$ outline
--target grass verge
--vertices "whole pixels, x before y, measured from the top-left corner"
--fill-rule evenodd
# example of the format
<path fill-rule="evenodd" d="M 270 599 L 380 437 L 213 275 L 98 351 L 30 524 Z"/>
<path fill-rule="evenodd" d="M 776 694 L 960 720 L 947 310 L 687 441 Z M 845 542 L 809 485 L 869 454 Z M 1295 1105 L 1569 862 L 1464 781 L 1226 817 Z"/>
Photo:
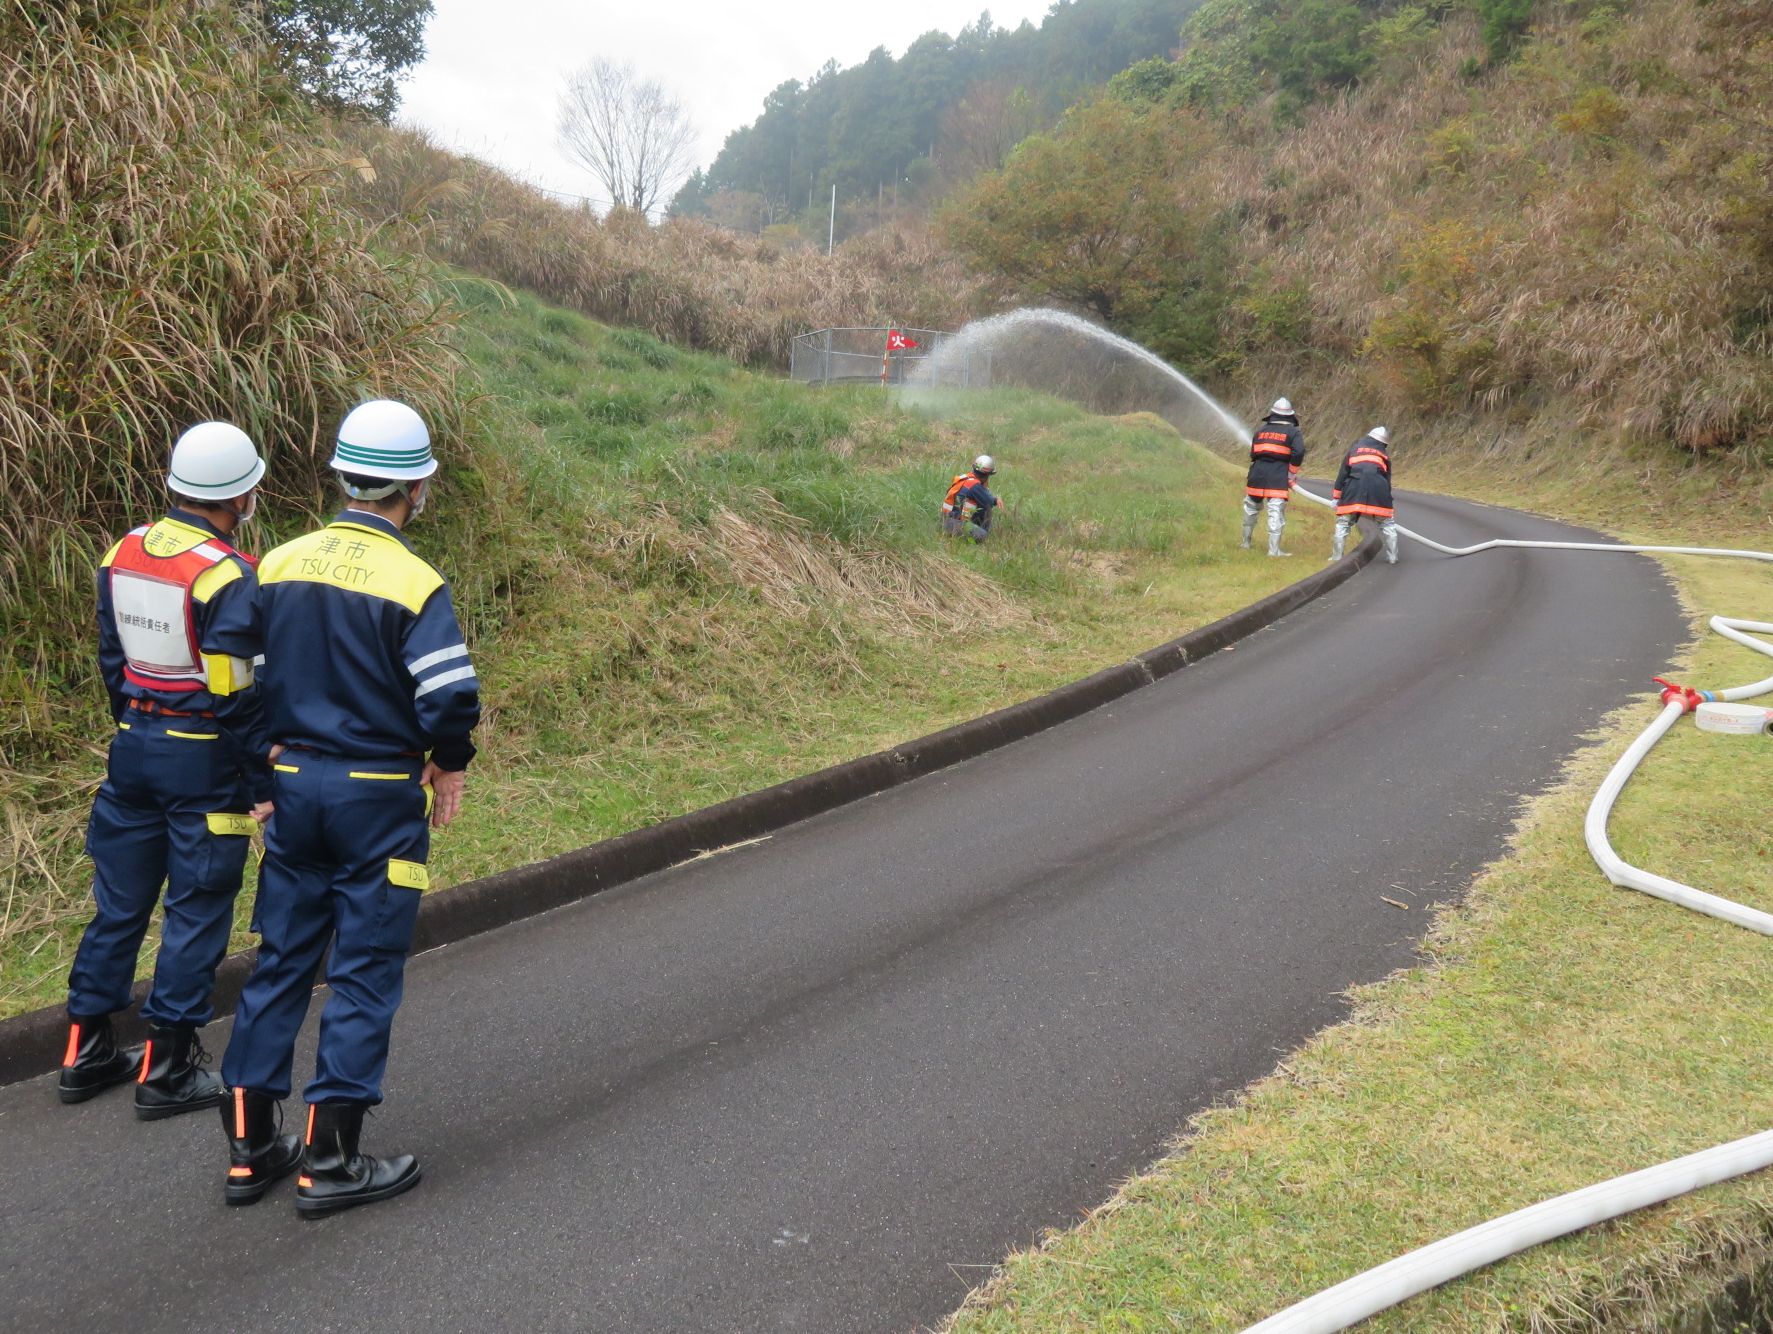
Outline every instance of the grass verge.
<path fill-rule="evenodd" d="M 1073 680 L 1248 604 L 1314 568 L 1236 550 L 1240 470 L 1186 443 L 1154 416 L 1102 419 L 1037 394 L 1003 393 L 954 401 L 944 413 L 904 411 L 876 390 L 816 391 L 751 374 L 631 330 L 610 329 L 478 280 L 460 279 L 450 297 L 464 308 L 458 346 L 490 393 L 474 410 L 499 448 L 470 450 L 484 476 L 449 472 L 414 541 L 451 576 L 474 646 L 488 710 L 464 816 L 433 841 L 433 884 L 440 887 L 576 847 L 939 728 Z M 89 906 L 79 838 L 109 729 L 92 686 L 57 701 L 63 758 L 29 773 L 0 769 L 7 871 L 0 872 L 0 1016 L 57 1002 Z M 983 548 L 941 539 L 934 513 L 952 475 L 981 450 L 998 455 L 1010 512 Z M 1301 513 L 1305 551 L 1327 548 L 1328 520 Z M 250 893 L 241 897 L 234 948 L 246 947 Z"/>
<path fill-rule="evenodd" d="M 1166 1157 L 1082 1223 L 1011 1259 L 948 1325 L 955 1334 L 1010 1330 L 1239 1329 L 1313 1292 L 1423 1244 L 1552 1195 L 1767 1128 L 1773 1108 L 1773 975 L 1766 938 L 1605 884 L 1586 856 L 1580 822 L 1593 788 L 1652 711 L 1648 698 L 1618 711 L 1570 762 L 1563 782 L 1524 811 L 1510 851 L 1434 922 L 1420 965 L 1355 993 L 1351 1019 L 1320 1034 L 1234 1103 L 1194 1118 Z M 1763 1172 L 1525 1253 L 1398 1307 L 1362 1328 L 1403 1331 L 1654 1329 L 1766 1256 L 1773 1239 L 1773 1179 Z M 1773 911 L 1773 837 L 1765 823 L 1773 747 L 1705 735 L 1684 724 L 1657 749 L 1619 803 L 1611 829 L 1627 860 Z M 1417 463 L 1407 482 L 1535 508 L 1615 529 L 1631 540 L 1769 547 L 1763 512 L 1720 505 L 1717 475 L 1658 465 L 1582 470 L 1568 456 L 1539 475 L 1467 456 Z M 1668 563 L 1692 611 L 1767 617 L 1770 581 L 1761 566 L 1678 558 Z M 1702 631 L 1678 675 L 1708 686 L 1762 678 L 1767 660 Z"/>

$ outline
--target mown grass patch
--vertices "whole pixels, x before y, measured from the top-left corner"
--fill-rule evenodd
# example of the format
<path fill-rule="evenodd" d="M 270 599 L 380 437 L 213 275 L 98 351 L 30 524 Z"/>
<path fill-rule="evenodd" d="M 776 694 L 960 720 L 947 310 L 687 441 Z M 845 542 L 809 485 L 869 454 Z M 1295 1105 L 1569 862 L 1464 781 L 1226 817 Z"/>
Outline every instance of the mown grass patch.
<path fill-rule="evenodd" d="M 905 410 L 874 388 L 822 392 L 757 376 L 634 330 L 613 330 L 466 277 L 449 294 L 464 310 L 458 347 L 488 393 L 469 414 L 482 425 L 468 464 L 445 469 L 434 505 L 411 531 L 417 547 L 450 575 L 474 648 L 488 710 L 464 816 L 433 842 L 433 884 L 439 887 L 575 847 L 940 728 L 1073 680 L 1249 603 L 1315 568 L 1313 560 L 1273 561 L 1236 549 L 1241 471 L 1186 443 L 1154 416 L 1104 420 L 1052 399 L 1006 392 L 946 403 L 938 413 Z M 0 1015 L 56 1002 L 88 905 L 80 835 L 108 731 L 96 687 L 58 698 L 69 759 L 1 786 L 17 854 L 0 885 Z M 998 454 L 1009 512 L 984 547 L 941 538 L 936 510 L 951 477 L 981 450 Z M 1301 513 L 1303 551 L 1328 548 L 1328 520 Z M 242 896 L 234 948 L 246 947 L 250 894 Z"/>
<path fill-rule="evenodd" d="M 1589 796 L 1626 742 L 1653 714 L 1653 696 L 1615 713 L 1569 764 L 1564 782 L 1525 811 L 1510 852 L 1476 881 L 1464 901 L 1439 913 L 1419 966 L 1355 992 L 1353 1017 L 1319 1035 L 1230 1105 L 1195 1118 L 1165 1160 L 1129 1183 L 1085 1223 L 1019 1255 L 952 1320 L 952 1331 L 1237 1329 L 1370 1266 L 1519 1206 L 1766 1128 L 1773 1110 L 1773 975 L 1766 938 L 1607 884 L 1588 859 L 1580 828 Z M 1370 1323 L 1375 1331 L 1472 1331 L 1649 1328 L 1766 1254 L 1773 1231 L 1773 1179 L 1761 1173 L 1532 1251 L 1412 1301 Z M 1710 737 L 1683 723 L 1655 752 L 1620 801 L 1612 825 L 1615 847 L 1632 862 L 1773 911 L 1773 836 L 1765 823 L 1773 750 L 1758 741 Z M 1524 503 L 1612 527 L 1628 515 L 1632 539 L 1768 547 L 1755 514 L 1718 510 L 1716 478 L 1564 469 Z M 1767 617 L 1773 584 L 1762 566 L 1677 557 L 1668 563 L 1693 611 Z M 1678 675 L 1705 685 L 1735 685 L 1767 675 L 1766 659 L 1703 631 Z M 1475 462 L 1412 471 L 1411 482 L 1521 503 L 1523 478 L 1511 472 L 1507 496 L 1497 495 L 1497 470 Z"/>

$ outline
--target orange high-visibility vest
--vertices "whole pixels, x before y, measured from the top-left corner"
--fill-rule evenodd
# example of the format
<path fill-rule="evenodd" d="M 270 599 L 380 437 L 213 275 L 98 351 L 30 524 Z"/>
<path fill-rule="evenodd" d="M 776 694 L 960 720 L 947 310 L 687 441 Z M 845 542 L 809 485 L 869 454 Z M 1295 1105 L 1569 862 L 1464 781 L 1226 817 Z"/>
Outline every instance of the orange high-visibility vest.
<path fill-rule="evenodd" d="M 222 540 L 177 523 L 176 528 L 156 525 L 135 528 L 122 540 L 110 558 L 112 612 L 125 657 L 124 678 L 144 688 L 189 694 L 207 688 L 208 679 L 199 642 L 193 605 L 193 587 L 203 573 L 238 552 Z"/>
<path fill-rule="evenodd" d="M 954 502 L 957 495 L 965 486 L 978 483 L 980 479 L 975 474 L 968 472 L 954 478 L 942 504 L 942 510 L 945 515 L 953 513 L 954 508 Z"/>

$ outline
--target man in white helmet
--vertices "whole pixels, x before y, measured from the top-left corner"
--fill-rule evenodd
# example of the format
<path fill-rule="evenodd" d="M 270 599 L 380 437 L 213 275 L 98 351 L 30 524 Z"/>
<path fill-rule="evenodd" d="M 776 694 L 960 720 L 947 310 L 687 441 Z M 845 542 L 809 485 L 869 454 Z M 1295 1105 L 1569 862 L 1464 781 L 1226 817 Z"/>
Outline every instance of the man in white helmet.
<path fill-rule="evenodd" d="M 1353 445 L 1346 453 L 1335 480 L 1333 492 L 1337 515 L 1331 560 L 1338 560 L 1343 556 L 1348 532 L 1363 516 L 1377 519 L 1387 562 L 1395 564 L 1398 558 L 1398 531 L 1394 516 L 1388 429 L 1377 425 Z"/>
<path fill-rule="evenodd" d="M 993 456 L 982 454 L 973 461 L 971 471 L 954 477 L 942 505 L 943 528 L 945 535 L 962 536 L 974 542 L 983 542 L 988 538 L 994 510 L 1003 502 L 989 490 L 987 483 L 996 471 Z"/>
<path fill-rule="evenodd" d="M 1283 557 L 1292 554 L 1281 549 L 1281 539 L 1285 524 L 1285 507 L 1306 453 L 1297 413 L 1286 397 L 1276 400 L 1253 436 L 1243 505 L 1242 548 L 1249 549 L 1258 515 L 1267 508 L 1268 556 Z"/>
<path fill-rule="evenodd" d="M 424 509 L 437 465 L 426 425 L 406 404 L 380 399 L 354 408 L 339 428 L 333 467 L 349 500 L 331 525 L 272 550 L 261 564 L 259 601 L 266 656 L 265 705 L 274 751 L 276 816 L 268 824 L 257 906 L 262 941 L 254 971 L 243 990 L 221 1072 L 232 1094 L 222 1113 L 231 1151 L 224 1198 L 249 1205 L 300 1159 L 296 1209 L 308 1218 L 397 1195 L 419 1181 L 419 1163 L 409 1154 L 381 1160 L 359 1151 L 363 1114 L 381 1101 L 391 1030 L 427 870 L 430 825 L 441 828 L 459 812 L 480 709 L 479 686 L 444 578 L 408 546 L 402 529 Z M 291 1092 L 293 1050 L 329 940 L 328 987 L 303 1139 L 279 1134 L 279 1101 Z"/>
<path fill-rule="evenodd" d="M 95 915 L 83 934 L 69 977 L 69 1035 L 58 1087 L 62 1102 L 81 1102 L 113 1085 L 134 1078 L 136 1116 L 152 1120 L 215 1105 L 222 1100 L 221 1080 L 207 1069 L 198 1030 L 214 1015 L 210 999 L 216 967 L 226 951 L 251 834 L 270 811 L 269 746 L 252 664 L 257 651 L 254 562 L 231 545 L 238 527 L 253 515 L 265 466 L 253 442 L 233 425 L 214 421 L 191 427 L 175 444 L 167 484 L 175 501 L 164 519 L 132 530 L 105 554 L 97 575 L 99 662 L 117 729 L 90 821 L 86 846 L 94 864 Z M 141 1010 L 150 1027 L 145 1050 L 118 1049 L 110 1018 L 128 1005 L 138 952 L 154 908 L 163 897 L 164 923 L 151 988 Z"/>

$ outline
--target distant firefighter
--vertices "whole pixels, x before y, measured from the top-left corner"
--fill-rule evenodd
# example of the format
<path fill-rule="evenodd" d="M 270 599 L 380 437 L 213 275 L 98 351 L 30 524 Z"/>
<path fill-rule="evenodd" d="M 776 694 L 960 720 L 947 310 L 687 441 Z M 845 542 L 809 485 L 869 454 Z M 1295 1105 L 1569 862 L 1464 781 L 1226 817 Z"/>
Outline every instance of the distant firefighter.
<path fill-rule="evenodd" d="M 1283 557 L 1292 554 L 1281 549 L 1281 539 L 1285 524 L 1285 507 L 1306 453 L 1297 413 L 1286 397 L 1276 400 L 1253 437 L 1243 507 L 1242 548 L 1249 549 L 1257 518 L 1263 508 L 1267 510 L 1268 556 Z"/>
<path fill-rule="evenodd" d="M 1394 517 L 1388 432 L 1385 426 L 1376 426 L 1347 451 L 1336 478 L 1333 494 L 1337 516 L 1331 561 L 1338 560 L 1343 556 L 1348 532 L 1365 515 L 1378 520 L 1387 562 L 1395 564 L 1398 558 L 1398 530 Z"/>
<path fill-rule="evenodd" d="M 985 485 L 995 472 L 995 463 L 991 456 L 982 454 L 974 460 L 971 470 L 954 478 L 942 504 L 943 532 L 950 536 L 962 536 L 973 542 L 984 542 L 989 536 L 994 510 L 1003 503 Z"/>

